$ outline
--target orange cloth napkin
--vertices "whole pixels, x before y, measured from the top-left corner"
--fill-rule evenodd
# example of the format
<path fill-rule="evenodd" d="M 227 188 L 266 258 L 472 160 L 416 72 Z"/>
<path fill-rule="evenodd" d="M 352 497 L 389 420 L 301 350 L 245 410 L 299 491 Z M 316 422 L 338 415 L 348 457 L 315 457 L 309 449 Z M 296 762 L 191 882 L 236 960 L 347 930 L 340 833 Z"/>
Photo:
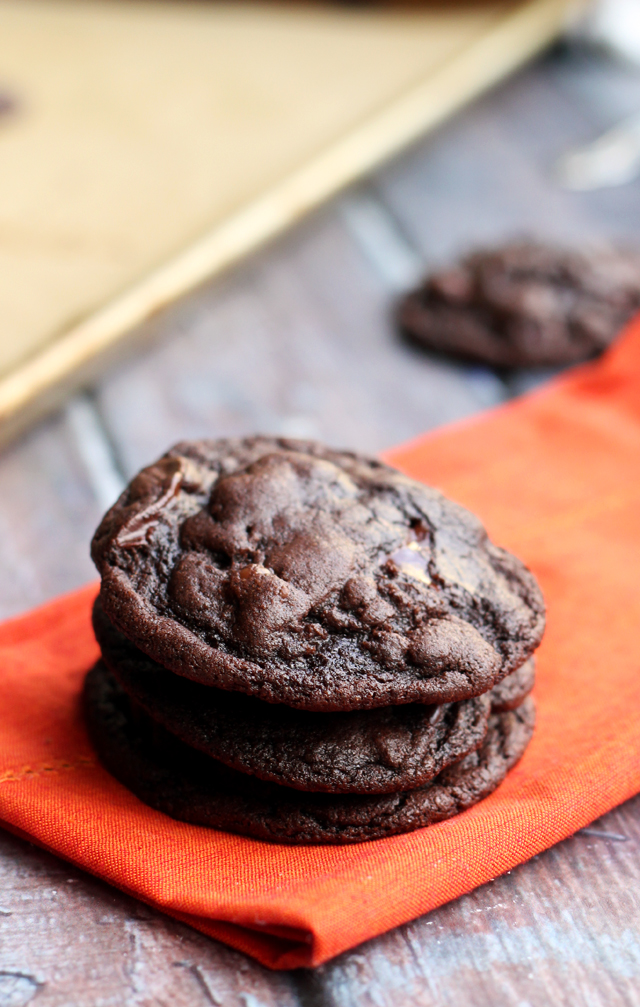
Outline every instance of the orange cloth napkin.
<path fill-rule="evenodd" d="M 481 516 L 494 540 L 517 553 L 538 575 L 548 604 L 548 628 L 538 658 L 538 727 L 524 758 L 492 796 L 455 819 L 410 834 L 347 847 L 291 847 L 269 844 L 176 822 L 144 806 L 97 764 L 83 728 L 78 699 L 83 675 L 98 654 L 88 620 L 95 584 L 0 627 L 0 663 L 3 701 L 0 713 L 0 816 L 6 826 L 170 914 L 276 968 L 317 965 L 348 948 L 461 895 L 559 841 L 640 790 L 640 321 L 637 317 L 610 354 L 526 398 L 388 453 L 388 459 L 410 474 L 438 486 Z"/>

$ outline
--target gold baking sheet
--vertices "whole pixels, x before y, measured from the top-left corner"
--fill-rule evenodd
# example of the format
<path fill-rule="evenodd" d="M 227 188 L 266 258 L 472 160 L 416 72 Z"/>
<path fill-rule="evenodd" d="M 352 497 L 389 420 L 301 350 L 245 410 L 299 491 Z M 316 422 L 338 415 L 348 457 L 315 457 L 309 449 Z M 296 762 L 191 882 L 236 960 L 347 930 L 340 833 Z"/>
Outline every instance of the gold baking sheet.
<path fill-rule="evenodd" d="M 0 117 L 0 437 L 57 400 L 63 389 L 83 379 L 92 363 L 153 311 L 244 255 L 344 185 L 379 163 L 535 52 L 560 30 L 569 4 L 563 0 L 533 0 L 407 10 L 242 2 L 202 3 L 123 0 L 0 0 L 0 89 L 15 97 L 16 110 Z"/>

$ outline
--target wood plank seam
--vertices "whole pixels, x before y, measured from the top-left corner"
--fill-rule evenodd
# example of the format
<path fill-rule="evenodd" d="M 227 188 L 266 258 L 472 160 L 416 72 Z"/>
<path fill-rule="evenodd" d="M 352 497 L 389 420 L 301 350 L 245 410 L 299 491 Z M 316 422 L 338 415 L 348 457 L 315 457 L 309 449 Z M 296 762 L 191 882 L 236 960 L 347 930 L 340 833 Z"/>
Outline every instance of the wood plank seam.
<path fill-rule="evenodd" d="M 425 260 L 406 233 L 398 217 L 379 195 L 362 190 L 348 195 L 337 203 L 337 210 L 349 235 L 363 256 L 392 295 L 397 296 L 419 282 L 426 270 Z M 463 365 L 467 381 L 472 387 L 480 404 L 489 407 L 514 396 L 507 382 L 487 365 Z"/>
<path fill-rule="evenodd" d="M 94 767 L 98 765 L 96 757 L 91 756 L 84 756 L 72 761 L 64 759 L 51 760 L 46 763 L 34 766 L 24 766 L 19 768 L 6 770 L 0 775 L 0 784 L 28 780 L 40 775 Z"/>
<path fill-rule="evenodd" d="M 126 482 L 106 427 L 99 413 L 94 399 L 88 393 L 81 393 L 73 398 L 68 404 L 65 411 L 67 422 L 73 436 L 76 448 L 97 503 L 105 510 L 113 504 L 124 488 Z"/>
<path fill-rule="evenodd" d="M 424 264 L 419 252 L 403 231 L 397 220 L 381 200 L 369 192 L 361 190 L 349 194 L 337 203 L 338 213 L 351 238 L 369 264 L 391 292 L 399 293 L 418 282 L 424 269 Z"/>

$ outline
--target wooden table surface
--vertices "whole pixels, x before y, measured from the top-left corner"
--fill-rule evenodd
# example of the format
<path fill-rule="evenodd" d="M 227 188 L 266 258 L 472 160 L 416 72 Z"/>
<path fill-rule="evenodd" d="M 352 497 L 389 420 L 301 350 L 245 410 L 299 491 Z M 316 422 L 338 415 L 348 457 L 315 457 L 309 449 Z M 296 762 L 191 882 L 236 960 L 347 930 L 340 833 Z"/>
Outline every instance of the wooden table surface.
<path fill-rule="evenodd" d="M 9 616 L 94 577 L 87 550 L 93 528 L 126 479 L 179 438 L 267 432 L 306 436 L 374 452 L 428 429 L 475 412 L 524 390 L 545 376 L 517 373 L 500 377 L 487 369 L 452 365 L 399 343 L 388 318 L 394 295 L 423 269 L 478 243 L 526 233 L 578 243 L 606 239 L 640 240 L 640 183 L 583 194 L 563 192 L 553 181 L 553 162 L 566 148 L 589 139 L 640 107 L 640 73 L 600 55 L 558 48 L 481 100 L 414 149 L 232 273 L 177 305 L 146 328 L 136 355 L 0 456 L 0 616 Z M 457 901 L 343 955 L 317 970 L 276 974 L 8 834 L 0 832 L 0 1007 L 97 1007 L 103 1005 L 190 1007 L 385 1007 L 399 1004 L 510 1007 L 640 1005 L 640 797 L 558 846 Z"/>

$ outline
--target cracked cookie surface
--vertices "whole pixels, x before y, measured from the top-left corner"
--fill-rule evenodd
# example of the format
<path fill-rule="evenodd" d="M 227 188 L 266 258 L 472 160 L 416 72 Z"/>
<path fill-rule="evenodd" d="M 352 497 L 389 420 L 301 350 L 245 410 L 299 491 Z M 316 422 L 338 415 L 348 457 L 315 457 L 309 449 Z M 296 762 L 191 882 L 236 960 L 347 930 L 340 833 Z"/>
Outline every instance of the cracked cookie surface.
<path fill-rule="evenodd" d="M 101 602 L 108 617 L 139 649 L 172 671 L 205 684 L 310 711 L 344 711 L 412 703 L 450 703 L 484 693 L 526 661 L 540 641 L 544 627 L 544 604 L 535 578 L 517 558 L 490 542 L 478 518 L 434 489 L 414 481 L 378 461 L 308 442 L 256 437 L 237 440 L 182 442 L 137 476 L 103 520 L 92 542 L 92 555 L 102 577 Z"/>

